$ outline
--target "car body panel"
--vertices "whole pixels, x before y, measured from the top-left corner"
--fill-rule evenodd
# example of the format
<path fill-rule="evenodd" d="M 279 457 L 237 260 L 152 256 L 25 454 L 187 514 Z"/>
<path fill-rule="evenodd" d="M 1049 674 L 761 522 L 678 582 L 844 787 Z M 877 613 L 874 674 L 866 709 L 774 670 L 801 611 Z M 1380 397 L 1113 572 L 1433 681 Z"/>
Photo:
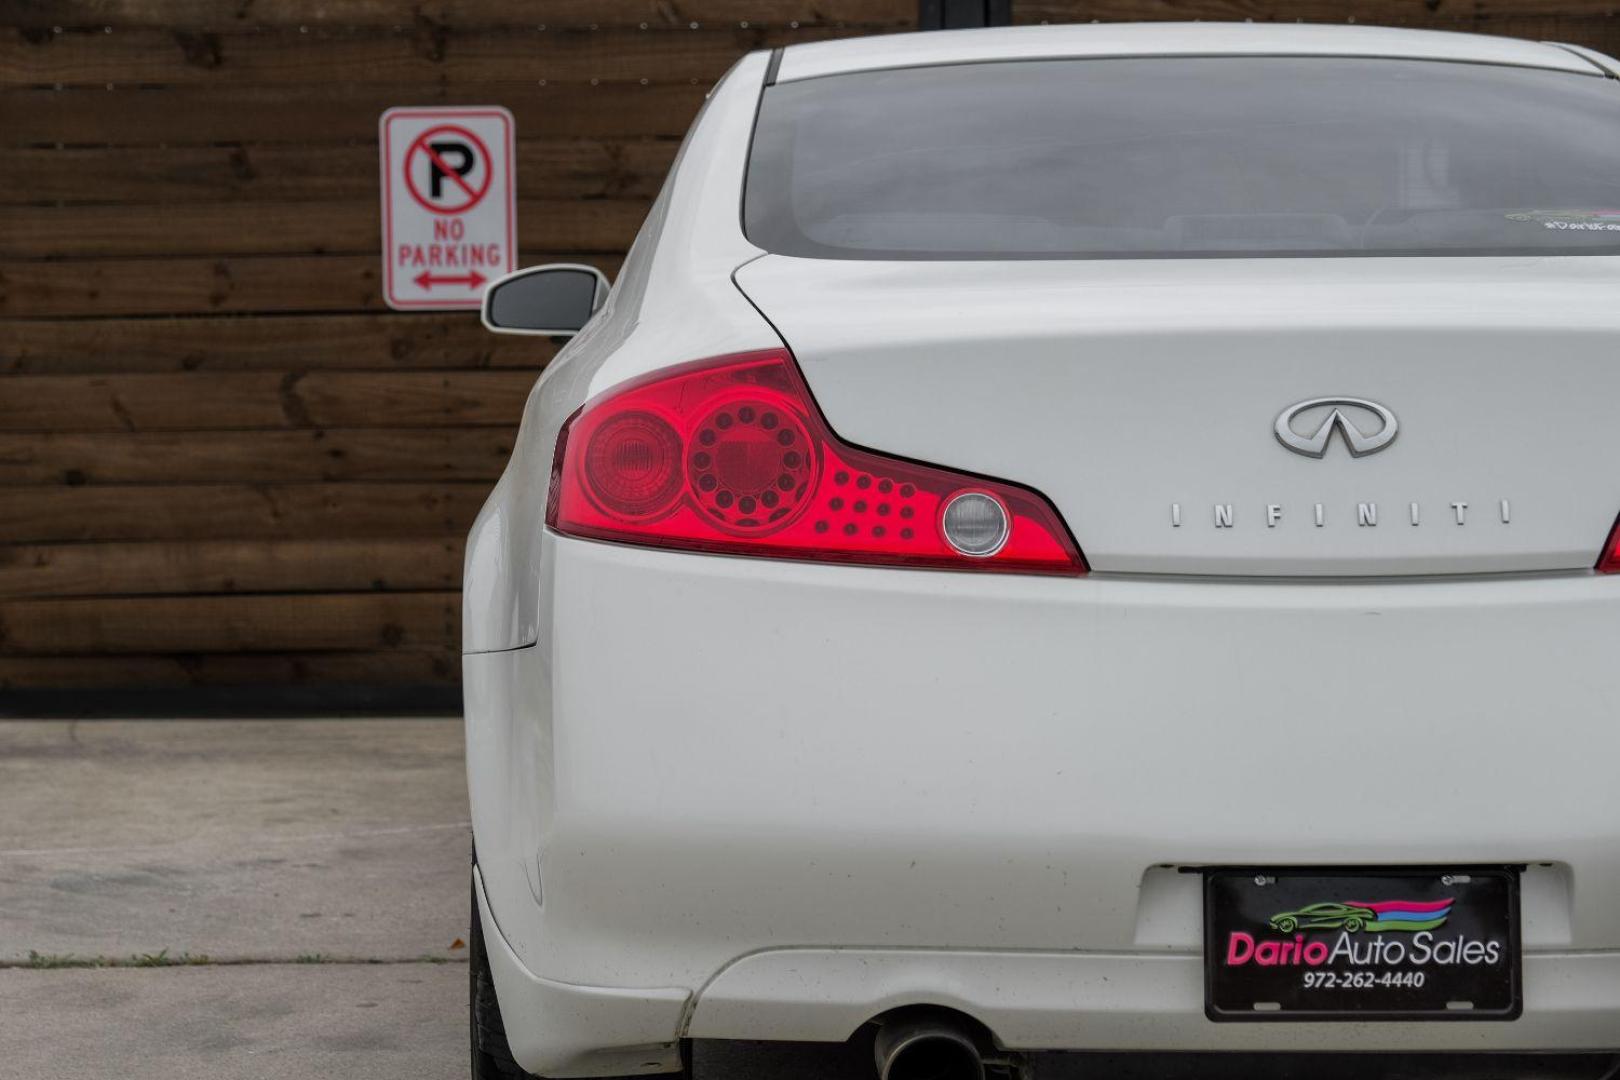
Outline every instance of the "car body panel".
<path fill-rule="evenodd" d="M 1161 1015 L 1136 1036 L 1141 997 L 1089 995 L 1086 1018 L 1048 1048 L 1134 1048 L 1299 1049 L 1301 1036 L 1270 1025 L 1207 1025 L 1201 1009 L 1201 892 L 1194 868 L 1207 865 L 1526 865 L 1523 905 L 1530 993 L 1524 1025 L 1409 1024 L 1390 1031 L 1402 1048 L 1547 1048 L 1546 1033 L 1584 1031 L 1569 1047 L 1613 1039 L 1620 1002 L 1597 994 L 1586 1011 L 1536 1019 L 1539 993 L 1572 1010 L 1565 987 L 1620 954 L 1620 794 L 1608 778 L 1619 744 L 1620 669 L 1607 661 L 1620 581 L 1592 575 L 1356 584 L 1199 581 L 1102 576 L 1065 580 L 699 557 L 547 535 L 546 605 L 554 628 L 532 649 L 467 659 L 469 726 L 481 729 L 520 709 L 528 746 L 479 746 L 475 827 L 501 930 L 528 971 L 567 984 L 691 989 L 699 1001 L 690 1035 L 736 1034 L 751 1012 L 727 983 L 749 964 L 787 981 L 801 949 L 900 952 L 915 964 L 893 975 L 913 999 L 862 996 L 824 1006 L 843 1019 L 872 1003 L 918 1003 L 954 987 L 1004 1020 L 996 1034 L 1030 1047 L 1058 1022 L 994 1004 L 1016 988 L 930 980 L 957 967 L 934 953 L 1053 954 L 1038 964 L 1084 982 L 1139 960 L 1142 996 L 1167 979 L 1196 1016 Z M 778 1019 L 759 1037 L 845 1037 L 759 1002 Z M 1310 814 L 1325 797 L 1357 806 L 1353 815 Z M 1315 1024 L 1330 1046 L 1350 1047 L 1348 1030 Z M 1324 669 L 1323 651 L 1355 661 Z M 1351 733 L 1323 741 L 1305 729 Z"/>

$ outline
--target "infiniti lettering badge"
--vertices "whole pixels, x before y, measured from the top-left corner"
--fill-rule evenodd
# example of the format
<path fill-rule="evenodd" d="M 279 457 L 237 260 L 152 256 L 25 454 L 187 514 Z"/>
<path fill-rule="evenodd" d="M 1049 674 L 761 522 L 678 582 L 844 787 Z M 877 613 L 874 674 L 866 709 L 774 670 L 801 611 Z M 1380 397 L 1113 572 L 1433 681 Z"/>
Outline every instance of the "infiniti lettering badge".
<path fill-rule="evenodd" d="M 1330 397 L 1307 400 L 1288 407 L 1276 418 L 1275 431 L 1278 440 L 1291 451 L 1314 458 L 1324 457 L 1334 432 L 1339 432 L 1353 457 L 1362 457 L 1384 449 L 1393 443 L 1398 432 L 1398 420 L 1389 409 L 1375 402 L 1363 399 Z M 1294 426 L 1298 417 L 1324 407 L 1331 407 L 1331 411 L 1305 435 Z M 1368 415 L 1364 421 L 1371 430 L 1366 429 L 1344 413 L 1345 407 Z"/>
<path fill-rule="evenodd" d="M 1359 458 L 1391 446 L 1398 432 L 1398 421 L 1390 409 L 1372 400 L 1343 397 L 1324 397 L 1299 402 L 1282 411 L 1273 426 L 1278 440 L 1291 451 L 1314 458 L 1323 458 L 1335 432 L 1339 432 L 1351 455 Z M 1232 502 L 1213 503 L 1213 526 L 1218 530 L 1233 529 L 1239 516 Z M 1378 501 L 1355 503 L 1354 522 L 1359 527 L 1377 527 L 1380 521 Z M 1279 503 L 1263 503 L 1263 517 L 1266 528 L 1275 529 L 1284 523 L 1284 506 Z M 1449 517 L 1458 527 L 1470 523 L 1470 503 L 1462 499 L 1448 503 Z M 1413 528 L 1426 521 L 1423 504 L 1412 500 L 1406 504 L 1404 517 Z M 1309 520 L 1317 528 L 1326 527 L 1330 515 L 1324 502 L 1311 503 Z M 1172 502 L 1169 524 L 1179 530 L 1185 521 L 1181 502 Z M 1512 522 L 1512 507 L 1508 499 L 1500 499 L 1496 507 L 1502 525 Z M 1309 427 L 1309 433 L 1301 432 L 1300 426 Z"/>

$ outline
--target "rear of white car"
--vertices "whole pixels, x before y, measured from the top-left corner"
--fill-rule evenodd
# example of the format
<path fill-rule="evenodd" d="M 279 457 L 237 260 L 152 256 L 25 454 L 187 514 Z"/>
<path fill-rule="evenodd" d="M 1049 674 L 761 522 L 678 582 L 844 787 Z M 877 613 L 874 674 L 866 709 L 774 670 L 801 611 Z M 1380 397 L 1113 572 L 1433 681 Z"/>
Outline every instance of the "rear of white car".
<path fill-rule="evenodd" d="M 712 94 L 612 293 L 531 396 L 518 448 L 468 543 L 465 671 L 478 923 L 512 1063 L 544 1077 L 676 1072 L 690 1039 L 844 1042 L 877 1025 L 892 1077 L 907 1077 L 897 1034 L 962 1039 L 998 1067 L 1016 1069 L 1048 1052 L 1620 1052 L 1619 580 L 1604 573 L 1620 488 L 1611 457 L 1620 362 L 1620 86 L 1603 57 L 1553 45 L 1381 30 L 1204 26 L 1055 28 L 869 39 L 746 57 Z"/>

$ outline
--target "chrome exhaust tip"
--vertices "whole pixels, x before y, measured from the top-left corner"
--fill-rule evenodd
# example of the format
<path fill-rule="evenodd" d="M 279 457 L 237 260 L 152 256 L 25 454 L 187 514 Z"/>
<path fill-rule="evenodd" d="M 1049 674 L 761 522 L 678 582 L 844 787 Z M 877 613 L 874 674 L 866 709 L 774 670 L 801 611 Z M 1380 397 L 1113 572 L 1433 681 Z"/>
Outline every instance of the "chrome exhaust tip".
<path fill-rule="evenodd" d="M 972 1033 L 948 1018 L 925 1016 L 892 1021 L 882 1025 L 877 1034 L 874 1049 L 879 1080 L 984 1080 L 986 1072 L 979 1046 Z"/>

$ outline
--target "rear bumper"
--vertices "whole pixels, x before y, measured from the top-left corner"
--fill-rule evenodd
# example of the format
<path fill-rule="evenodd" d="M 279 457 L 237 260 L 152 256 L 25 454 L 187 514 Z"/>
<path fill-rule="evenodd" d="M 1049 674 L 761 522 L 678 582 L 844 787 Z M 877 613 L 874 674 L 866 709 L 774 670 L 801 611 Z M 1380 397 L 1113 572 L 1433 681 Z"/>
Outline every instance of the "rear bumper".
<path fill-rule="evenodd" d="M 867 1020 L 897 1006 L 924 1001 L 959 1009 L 986 1024 L 1003 1047 L 1014 1050 L 1070 1049 L 1157 1052 L 1226 1051 L 1349 1051 L 1386 1050 L 1560 1051 L 1620 1049 L 1620 954 L 1534 954 L 1525 960 L 1526 1013 L 1513 1023 L 1273 1024 L 1212 1024 L 1205 1018 L 1202 958 L 1185 955 L 1018 953 L 934 951 L 796 950 L 746 956 L 704 988 L 689 1026 L 697 1038 L 769 1038 L 802 1041 L 841 1041 Z"/>
<path fill-rule="evenodd" d="M 553 985 L 650 991 L 658 1015 L 626 1044 L 655 1045 L 675 1036 L 841 1040 L 872 1015 L 902 1003 L 957 1004 L 1013 1048 L 1242 1050 L 1325 1049 L 1555 1050 L 1620 1048 L 1620 669 L 1612 660 L 1620 619 L 1620 581 L 1590 576 L 1356 584 L 1029 578 L 816 566 L 649 551 L 548 537 L 536 648 L 466 657 L 470 790 L 489 902 L 519 967 Z M 1174 868 L 1203 865 L 1480 865 L 1525 864 L 1526 1015 L 1518 1022 L 1400 1025 L 1214 1024 L 1203 1017 L 1198 879 Z M 575 1033 L 617 1009 L 607 1001 L 562 1026 Z"/>
<path fill-rule="evenodd" d="M 474 868 L 474 887 L 489 961 L 510 1044 L 516 1060 L 528 1070 L 551 1076 L 633 1075 L 677 1070 L 680 1060 L 678 1043 L 690 995 L 686 990 L 633 990 L 575 985 L 542 978 L 529 971 L 508 944 L 491 912 L 480 871 Z"/>
<path fill-rule="evenodd" d="M 783 950 L 746 956 L 720 973 L 695 1000 L 685 989 L 631 990 L 559 984 L 530 973 L 498 935 L 486 929 L 498 991 L 515 1055 L 525 1067 L 553 1076 L 608 1076 L 674 1071 L 679 1065 L 679 1038 L 842 1042 L 868 1020 L 895 1007 L 927 1001 L 978 1017 L 1009 1050 L 1079 1049 L 1155 1053 L 1244 1051 L 1293 1052 L 1437 1051 L 1561 1053 L 1620 1050 L 1620 952 L 1529 955 L 1525 961 L 1526 1014 L 1512 1024 L 1287 1024 L 1258 1027 L 1208 1024 L 1203 1015 L 1202 964 L 1197 956 L 1089 955 L 902 950 Z M 479 892 L 487 928 L 490 909 Z"/>

